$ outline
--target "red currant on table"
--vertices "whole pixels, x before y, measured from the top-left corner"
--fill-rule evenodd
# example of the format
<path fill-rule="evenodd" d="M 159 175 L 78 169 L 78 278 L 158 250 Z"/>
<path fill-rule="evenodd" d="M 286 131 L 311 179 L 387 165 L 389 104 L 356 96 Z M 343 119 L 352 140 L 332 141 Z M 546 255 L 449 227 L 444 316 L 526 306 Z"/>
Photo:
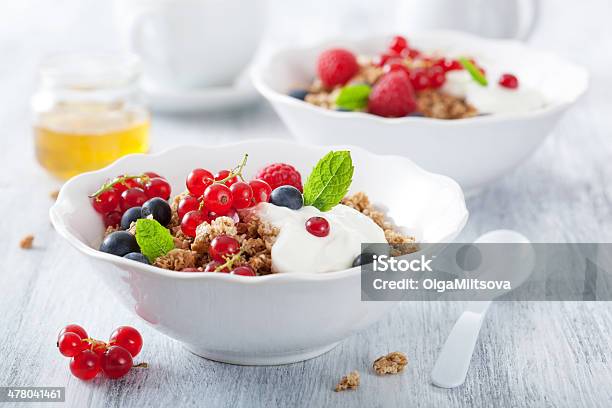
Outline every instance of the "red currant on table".
<path fill-rule="evenodd" d="M 237 254 L 240 250 L 240 245 L 238 241 L 234 238 L 230 236 L 226 235 L 219 235 L 212 240 L 210 246 L 209 250 L 209 254 L 213 260 L 220 262 L 226 262 L 225 258 Z"/>
<path fill-rule="evenodd" d="M 204 205 L 206 209 L 220 215 L 226 214 L 232 206 L 232 191 L 224 184 L 213 184 L 207 188 L 204 193 L 203 198 Z"/>
<path fill-rule="evenodd" d="M 328 221 L 322 217 L 311 217 L 306 221 L 305 226 L 307 231 L 311 234 L 318 237 L 324 237 L 328 235 L 330 230 L 330 226 Z"/>
<path fill-rule="evenodd" d="M 499 82 L 498 82 L 500 86 L 510 89 L 517 89 L 519 85 L 519 83 L 518 79 L 515 75 L 506 73 L 508 74 L 504 74 L 500 77 Z"/>
<path fill-rule="evenodd" d="M 203 211 L 197 210 L 186 213 L 182 219 L 181 224 L 181 231 L 186 235 L 190 237 L 195 237 L 197 227 L 204 222 L 207 222 L 209 219 L 208 215 Z"/>
<path fill-rule="evenodd" d="M 271 193 L 272 193 L 272 189 L 270 185 L 262 180 L 256 179 L 250 181 L 249 184 L 251 186 L 253 193 L 253 200 L 255 204 L 262 202 L 269 202 Z"/>
<path fill-rule="evenodd" d="M 121 210 L 125 211 L 130 208 L 143 206 L 141 205 L 149 199 L 142 188 L 134 187 L 124 191 L 121 195 Z"/>
<path fill-rule="evenodd" d="M 228 170 L 221 170 L 214 177 L 215 181 L 220 181 L 225 179 L 229 176 L 231 172 Z M 233 177 L 225 181 L 224 184 L 229 187 L 238 181 L 237 177 Z"/>
<path fill-rule="evenodd" d="M 76 355 L 86 348 L 87 344 L 83 342 L 81 338 L 78 334 L 70 332 L 65 332 L 59 336 L 57 344 L 61 354 L 67 357 L 72 357 Z"/>
<path fill-rule="evenodd" d="M 121 221 L 122 215 L 120 212 L 116 211 L 112 211 L 103 215 L 103 220 L 105 227 L 115 227 L 119 225 Z"/>
<path fill-rule="evenodd" d="M 157 177 L 155 178 L 151 178 L 144 186 L 144 191 L 148 198 L 152 198 L 157 197 L 167 200 L 170 198 L 171 192 L 171 188 L 169 184 L 166 180 L 162 178 Z"/>
<path fill-rule="evenodd" d="M 214 181 L 214 177 L 212 173 L 204 169 L 198 168 L 191 171 L 186 180 L 186 186 L 192 196 L 197 197 L 202 196 L 207 187 L 211 185 Z"/>
<path fill-rule="evenodd" d="M 402 36 L 394 36 L 389 46 L 389 50 L 390 50 L 398 54 L 400 53 L 407 48 L 408 48 L 408 43 L 406 39 Z"/>
<path fill-rule="evenodd" d="M 187 196 L 183 196 L 179 202 L 177 209 L 179 219 L 182 220 L 185 215 L 186 214 L 191 211 L 197 211 L 200 207 L 200 203 L 197 198 L 189 195 L 185 195 Z"/>
<path fill-rule="evenodd" d="M 58 338 L 63 334 L 68 332 L 77 334 L 82 338 L 80 339 L 84 339 L 88 338 L 88 335 L 84 328 L 76 324 L 70 324 L 66 326 L 58 333 Z"/>
<path fill-rule="evenodd" d="M 121 346 L 111 346 L 103 355 L 101 358 L 100 367 L 106 376 L 112 379 L 120 378 L 129 372 L 133 364 L 133 360 L 130 352 Z"/>
<path fill-rule="evenodd" d="M 132 357 L 136 357 L 139 353 L 141 351 L 143 342 L 142 337 L 138 331 L 134 328 L 129 326 L 121 326 L 112 333 L 110 337 L 109 344 L 113 345 L 120 346 L 128 350 Z"/>
<path fill-rule="evenodd" d="M 230 190 L 232 193 L 232 201 L 234 208 L 239 209 L 243 209 L 248 207 L 252 205 L 253 191 L 249 184 L 245 182 L 240 181 L 235 183 L 230 186 Z"/>
<path fill-rule="evenodd" d="M 94 209 L 99 213 L 104 214 L 115 210 L 119 205 L 120 201 L 120 197 L 114 189 L 100 193 L 98 196 L 93 198 L 92 204 Z"/>
<path fill-rule="evenodd" d="M 256 274 L 253 269 L 249 266 L 245 265 L 237 267 L 235 269 L 231 271 L 231 274 L 237 275 L 248 276 L 256 276 Z"/>
<path fill-rule="evenodd" d="M 73 375 L 78 378 L 86 381 L 94 378 L 101 370 L 101 360 L 99 355 L 90 350 L 85 350 L 72 357 L 69 366 Z"/>

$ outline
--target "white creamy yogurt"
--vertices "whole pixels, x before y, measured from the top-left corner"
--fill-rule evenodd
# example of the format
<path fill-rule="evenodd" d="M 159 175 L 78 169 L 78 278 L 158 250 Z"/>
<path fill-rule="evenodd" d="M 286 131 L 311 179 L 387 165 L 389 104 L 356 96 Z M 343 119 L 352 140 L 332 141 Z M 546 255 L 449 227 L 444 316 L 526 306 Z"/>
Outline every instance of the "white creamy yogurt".
<path fill-rule="evenodd" d="M 298 210 L 293 210 L 268 203 L 260 203 L 254 209 L 261 219 L 279 228 L 280 232 L 272 248 L 272 270 L 279 273 L 320 273 L 343 270 L 351 267 L 354 259 L 361 253 L 361 243 L 386 243 L 384 231 L 367 216 L 345 205 L 338 205 L 325 213 L 312 206 L 305 206 Z M 330 231 L 327 237 L 318 237 L 311 234 L 306 230 L 305 224 L 308 219 L 315 216 L 323 217 L 330 223 Z"/>
<path fill-rule="evenodd" d="M 543 95 L 535 89 L 529 88 L 521 84 L 517 89 L 508 89 L 501 86 L 495 81 L 489 80 L 488 86 L 484 87 L 475 82 L 466 70 L 448 72 L 446 76 L 446 83 L 441 89 L 442 91 L 455 96 L 464 98 L 481 113 L 497 114 L 508 113 L 516 113 L 532 111 L 541 108 L 546 104 Z"/>

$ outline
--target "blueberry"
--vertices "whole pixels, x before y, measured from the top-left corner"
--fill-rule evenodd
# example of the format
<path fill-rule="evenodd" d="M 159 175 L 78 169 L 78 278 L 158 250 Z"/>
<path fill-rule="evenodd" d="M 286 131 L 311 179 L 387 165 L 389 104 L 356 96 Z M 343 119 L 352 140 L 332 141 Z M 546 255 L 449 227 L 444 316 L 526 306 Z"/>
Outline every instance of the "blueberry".
<path fill-rule="evenodd" d="M 149 260 L 141 253 L 137 252 L 132 252 L 123 256 L 124 258 L 132 260 L 146 264 L 150 264 Z"/>
<path fill-rule="evenodd" d="M 150 215 L 163 226 L 167 226 L 171 222 L 172 213 L 171 208 L 167 201 L 159 197 L 155 197 L 145 202 L 142 207 L 142 216 L 146 218 Z"/>
<path fill-rule="evenodd" d="M 144 218 L 142 214 L 142 207 L 133 207 L 125 211 L 122 217 L 120 225 L 122 230 L 126 230 L 130 228 L 131 223 L 136 221 L 137 219 Z"/>
<path fill-rule="evenodd" d="M 353 262 L 352 267 L 355 267 L 367 264 L 373 263 L 374 257 L 377 254 L 370 253 L 364 252 L 366 253 L 362 253 L 355 258 Z"/>
<path fill-rule="evenodd" d="M 289 91 L 289 96 L 300 100 L 304 100 L 306 96 L 309 92 L 305 89 L 293 89 Z"/>
<path fill-rule="evenodd" d="M 100 251 L 119 256 L 123 256 L 132 252 L 140 252 L 140 249 L 137 243 L 135 236 L 126 231 L 117 231 L 110 234 L 105 238 L 100 247 Z"/>
<path fill-rule="evenodd" d="M 301 192 L 297 188 L 288 185 L 284 185 L 276 188 L 272 191 L 269 202 L 277 206 L 287 207 L 291 209 L 296 210 L 300 209 L 303 205 L 303 197 Z"/>

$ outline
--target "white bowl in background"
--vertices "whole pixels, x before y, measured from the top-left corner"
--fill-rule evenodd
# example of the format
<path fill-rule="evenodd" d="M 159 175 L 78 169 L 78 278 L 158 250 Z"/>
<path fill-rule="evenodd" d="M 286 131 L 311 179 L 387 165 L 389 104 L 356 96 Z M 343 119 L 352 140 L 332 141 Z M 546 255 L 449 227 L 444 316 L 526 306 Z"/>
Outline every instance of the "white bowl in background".
<path fill-rule="evenodd" d="M 376 153 L 402 155 L 410 158 L 427 170 L 450 176 L 459 182 L 468 195 L 511 170 L 533 153 L 569 107 L 587 90 L 588 74 L 585 69 L 549 53 L 535 50 L 517 41 L 486 39 L 458 32 L 436 30 L 407 35 L 411 45 L 424 50 L 440 50 L 446 55 L 471 55 L 486 68 L 489 62 L 494 62 L 506 71 L 517 74 L 522 84 L 534 87 L 543 94 L 547 102 L 546 107 L 526 113 L 482 116 L 458 120 L 444 120 L 418 117 L 386 118 L 359 112 L 339 112 L 318 107 L 288 96 L 288 91 L 293 88 L 307 86 L 315 76 L 316 59 L 322 51 L 331 47 L 345 47 L 358 54 L 379 55 L 386 49 L 391 36 L 384 36 L 359 40 L 335 40 L 310 48 L 294 48 L 278 52 L 252 70 L 252 76 L 255 86 L 270 102 L 296 138 L 302 142 L 324 145 L 337 144 L 357 145 Z"/>
<path fill-rule="evenodd" d="M 238 162 L 244 153 L 249 153 L 246 175 L 250 176 L 266 164 L 278 161 L 292 163 L 305 177 L 329 148 L 271 141 L 253 141 L 215 147 L 186 146 L 151 155 L 129 155 L 98 171 L 82 174 L 66 182 L 50 212 L 50 218 L 57 232 L 91 261 L 93 268 L 124 305 L 161 332 L 181 342 L 195 354 L 215 360 L 239 364 L 267 365 L 289 363 L 314 357 L 328 351 L 343 339 L 377 321 L 393 306 L 394 302 L 361 302 L 360 268 L 321 274 L 276 274 L 258 277 L 247 277 L 218 273 L 184 273 L 165 270 L 97 251 L 104 231 L 101 217 L 93 209 L 87 196 L 106 180 L 117 175 L 153 171 L 166 177 L 172 186 L 174 194 L 183 191 L 185 177 L 193 168 L 204 167 L 214 170 L 230 168 Z M 465 225 L 468 216 L 462 192 L 458 184 L 449 178 L 424 171 L 409 160 L 401 157 L 376 155 L 359 148 L 347 147 L 351 152 L 355 167 L 354 179 L 351 191 L 366 191 L 375 204 L 380 204 L 397 225 L 404 226 L 420 240 L 426 242 L 448 242 L 454 239 Z"/>

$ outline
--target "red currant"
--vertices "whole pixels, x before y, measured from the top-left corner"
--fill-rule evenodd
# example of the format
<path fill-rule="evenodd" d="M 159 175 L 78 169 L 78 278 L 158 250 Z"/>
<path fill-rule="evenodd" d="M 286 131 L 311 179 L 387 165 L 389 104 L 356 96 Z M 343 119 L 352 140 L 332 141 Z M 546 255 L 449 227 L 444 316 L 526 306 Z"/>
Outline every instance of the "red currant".
<path fill-rule="evenodd" d="M 130 352 L 123 347 L 119 346 L 112 346 L 102 355 L 100 367 L 106 376 L 112 379 L 116 379 L 121 377 L 128 373 L 132 367 L 133 364 L 133 360 Z"/>
<path fill-rule="evenodd" d="M 446 72 L 457 70 L 461 70 L 462 66 L 458 60 L 441 58 L 436 64 L 436 65 L 440 67 Z"/>
<path fill-rule="evenodd" d="M 253 269 L 249 266 L 244 265 L 238 267 L 231 271 L 231 274 L 237 275 L 248 276 L 256 276 L 256 274 Z"/>
<path fill-rule="evenodd" d="M 267 202 L 269 201 L 272 190 L 269 184 L 262 180 L 255 179 L 248 182 L 253 192 L 253 202 L 256 204 L 262 202 Z"/>
<path fill-rule="evenodd" d="M 215 176 L 215 181 L 219 181 L 225 179 L 229 176 L 231 172 L 228 170 L 220 170 Z M 223 183 L 228 187 L 232 185 L 238 181 L 237 177 L 234 176 Z"/>
<path fill-rule="evenodd" d="M 232 193 L 228 186 L 224 184 L 213 184 L 205 190 L 203 197 L 204 206 L 210 211 L 214 212 L 218 215 L 224 215 L 232 206 Z"/>
<path fill-rule="evenodd" d="M 435 66 L 428 70 L 427 74 L 428 78 L 429 86 L 434 89 L 440 88 L 445 82 L 446 80 L 445 74 L 443 68 Z"/>
<path fill-rule="evenodd" d="M 58 335 L 58 339 L 63 334 L 67 332 L 75 333 L 81 337 L 81 339 L 84 339 L 88 338 L 88 335 L 84 328 L 76 324 L 69 324 L 62 329 Z"/>
<path fill-rule="evenodd" d="M 69 366 L 71 371 L 74 376 L 85 381 L 93 379 L 101 370 L 101 364 L 99 355 L 90 350 L 85 350 L 71 358 Z"/>
<path fill-rule="evenodd" d="M 212 173 L 204 169 L 198 168 L 191 171 L 186 180 L 186 186 L 192 196 L 197 197 L 202 196 L 207 187 L 211 185 L 214 181 L 214 177 Z"/>
<path fill-rule="evenodd" d="M 186 235 L 190 237 L 196 237 L 196 229 L 201 223 L 209 221 L 208 215 L 204 211 L 196 210 L 195 211 L 191 211 L 185 214 L 181 222 L 181 231 Z"/>
<path fill-rule="evenodd" d="M 92 204 L 94 209 L 99 213 L 104 214 L 115 210 L 118 206 L 120 202 L 120 197 L 114 189 L 112 189 L 102 193 L 96 197 L 93 198 Z"/>
<path fill-rule="evenodd" d="M 410 75 L 410 70 L 406 65 L 401 62 L 392 62 L 384 66 L 384 72 L 386 73 L 398 71 L 403 72 L 408 75 Z"/>
<path fill-rule="evenodd" d="M 252 205 L 253 191 L 249 184 L 245 182 L 240 181 L 235 183 L 231 185 L 230 190 L 232 193 L 232 200 L 234 208 L 239 209 L 243 209 L 248 207 Z"/>
<path fill-rule="evenodd" d="M 328 221 L 322 217 L 311 217 L 306 221 L 305 226 L 307 231 L 313 235 L 319 237 L 324 237 L 328 235 L 330 230 L 330 226 Z"/>
<path fill-rule="evenodd" d="M 404 58 L 416 59 L 417 58 L 421 55 L 420 50 L 408 48 L 403 51 L 402 50 L 401 56 Z"/>
<path fill-rule="evenodd" d="M 169 200 L 171 193 L 171 188 L 169 184 L 166 180 L 162 178 L 157 177 L 155 178 L 151 178 L 144 186 L 144 191 L 148 198 L 160 197 L 165 200 Z"/>
<path fill-rule="evenodd" d="M 130 208 L 142 206 L 148 199 L 148 198 L 143 189 L 137 187 L 133 187 L 125 191 L 121 194 L 121 210 L 125 211 Z"/>
<path fill-rule="evenodd" d="M 108 348 L 108 344 L 106 342 L 94 339 L 91 339 L 92 342 L 90 346 L 90 349 L 100 357 L 102 357 L 102 356 L 107 349 Z"/>
<path fill-rule="evenodd" d="M 115 185 L 115 187 L 121 185 L 124 187 L 122 191 L 126 190 L 130 188 L 141 188 L 143 187 L 139 180 L 135 178 L 131 178 L 126 180 L 121 183 Z M 125 177 L 125 175 L 122 175 L 118 177 Z"/>
<path fill-rule="evenodd" d="M 72 357 L 76 355 L 86 348 L 87 344 L 83 342 L 81 338 L 78 334 L 70 332 L 66 332 L 59 336 L 57 344 L 61 354 L 67 357 Z"/>
<path fill-rule="evenodd" d="M 382 67 L 387 64 L 387 63 L 390 59 L 394 59 L 398 57 L 396 55 L 388 54 L 381 54 L 374 62 L 376 66 Z"/>
<path fill-rule="evenodd" d="M 122 217 L 121 213 L 117 211 L 112 211 L 103 215 L 103 220 L 105 227 L 115 227 L 119 225 Z"/>
<path fill-rule="evenodd" d="M 390 50 L 398 54 L 400 53 L 407 48 L 408 48 L 408 43 L 406 39 L 404 37 L 400 36 L 394 36 L 389 46 L 389 50 Z"/>
<path fill-rule="evenodd" d="M 160 178 L 164 179 L 164 177 L 163 177 L 158 174 L 154 172 L 145 172 L 144 175 L 145 175 L 151 179 L 154 178 Z"/>
<path fill-rule="evenodd" d="M 429 80 L 425 71 L 423 70 L 415 70 L 411 72 L 410 79 L 413 87 L 415 91 L 419 91 L 427 89 L 429 86 Z"/>
<path fill-rule="evenodd" d="M 178 205 L 177 210 L 179 219 L 182 220 L 186 213 L 200 209 L 200 203 L 197 198 L 187 195 L 181 198 Z"/>
<path fill-rule="evenodd" d="M 138 331 L 134 328 L 129 326 L 122 326 L 118 328 L 111 334 L 109 343 L 113 345 L 117 345 L 122 347 L 129 351 L 132 357 L 137 356 L 141 350 L 143 342 L 142 337 Z"/>
<path fill-rule="evenodd" d="M 212 261 L 208 262 L 204 270 L 206 272 L 216 272 L 229 273 L 230 271 L 225 267 L 218 271 L 216 271 L 217 268 L 222 265 L 222 263 L 217 261 Z"/>
<path fill-rule="evenodd" d="M 225 262 L 225 257 L 231 256 L 238 253 L 240 250 L 240 245 L 238 241 L 234 238 L 230 236 L 226 235 L 219 235 L 212 240 L 210 246 L 209 250 L 209 254 L 213 260 L 220 262 Z"/>
<path fill-rule="evenodd" d="M 518 79 L 515 75 L 506 73 L 501 76 L 498 82 L 500 86 L 510 89 L 517 89 L 519 85 L 519 83 Z"/>

